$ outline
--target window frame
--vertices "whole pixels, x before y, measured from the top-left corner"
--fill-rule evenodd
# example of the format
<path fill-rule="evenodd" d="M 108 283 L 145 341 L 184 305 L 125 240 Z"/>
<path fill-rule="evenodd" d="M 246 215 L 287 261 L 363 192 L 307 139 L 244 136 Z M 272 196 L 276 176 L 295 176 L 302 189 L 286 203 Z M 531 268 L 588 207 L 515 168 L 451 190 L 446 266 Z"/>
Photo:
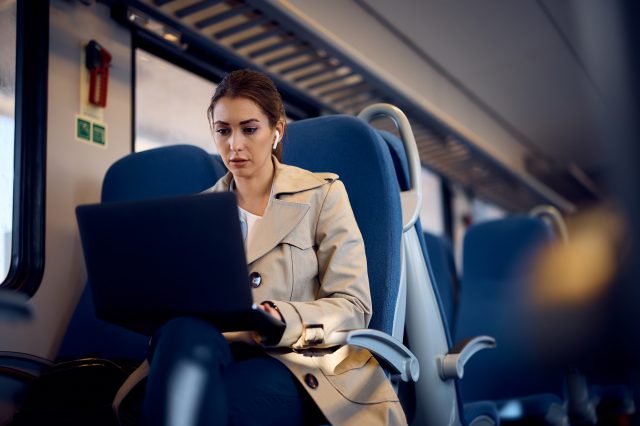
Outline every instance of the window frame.
<path fill-rule="evenodd" d="M 258 69 L 260 68 L 216 45 L 210 40 L 157 11 L 152 7 L 136 0 L 128 1 L 114 1 L 111 5 L 111 19 L 131 30 L 132 86 L 132 105 L 135 110 L 135 55 L 136 49 L 142 49 L 158 57 L 214 83 L 218 84 L 226 73 L 238 69 L 245 68 Z M 323 106 L 313 99 L 301 93 L 276 76 L 270 75 L 280 93 L 288 115 L 291 119 L 296 120 L 319 116 L 323 110 Z M 127 14 L 129 7 L 143 13 L 156 21 L 169 26 L 180 34 L 184 47 L 179 47 L 142 28 L 137 26 L 128 19 Z M 135 132 L 135 112 L 132 112 L 131 152 L 135 152 L 134 146 L 136 137 Z"/>
<path fill-rule="evenodd" d="M 48 86 L 49 24 L 49 0 L 35 1 L 17 0 L 16 31 L 16 72 L 14 162 L 13 223 L 10 267 L 8 274 L 0 287 L 22 292 L 32 297 L 40 285 L 44 271 L 45 249 L 45 184 Z"/>
<path fill-rule="evenodd" d="M 257 67 L 229 53 L 220 51 L 211 52 L 206 49 L 211 47 L 209 43 L 200 41 L 198 37 L 183 27 L 177 27 L 183 32 L 182 39 L 186 41 L 187 49 L 181 49 L 172 44 L 161 39 L 157 36 L 139 28 L 127 22 L 132 34 L 132 61 L 135 57 L 135 50 L 141 49 L 218 85 L 226 73 L 238 69 L 245 68 L 258 69 Z M 270 75 L 282 97 L 288 116 L 295 120 L 319 116 L 322 111 L 320 105 L 311 101 L 282 82 L 277 77 Z M 115 21 L 122 22 L 121 14 L 127 13 L 116 8 L 113 14 Z M 133 73 L 135 72 L 135 62 L 131 62 Z M 135 73 L 131 80 L 135 83 Z"/>

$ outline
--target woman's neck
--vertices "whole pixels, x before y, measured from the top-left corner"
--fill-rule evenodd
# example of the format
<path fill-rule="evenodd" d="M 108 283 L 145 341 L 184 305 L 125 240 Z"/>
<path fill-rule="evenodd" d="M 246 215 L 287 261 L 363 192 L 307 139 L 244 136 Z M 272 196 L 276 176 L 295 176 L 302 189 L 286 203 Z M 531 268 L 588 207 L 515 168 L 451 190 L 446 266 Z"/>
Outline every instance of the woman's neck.
<path fill-rule="evenodd" d="M 264 172 L 259 175 L 245 178 L 234 176 L 235 190 L 238 201 L 238 205 L 245 210 L 255 215 L 262 216 L 268 204 L 273 180 L 275 172 L 275 169 L 272 162 L 269 162 L 269 167 L 265 167 Z"/>

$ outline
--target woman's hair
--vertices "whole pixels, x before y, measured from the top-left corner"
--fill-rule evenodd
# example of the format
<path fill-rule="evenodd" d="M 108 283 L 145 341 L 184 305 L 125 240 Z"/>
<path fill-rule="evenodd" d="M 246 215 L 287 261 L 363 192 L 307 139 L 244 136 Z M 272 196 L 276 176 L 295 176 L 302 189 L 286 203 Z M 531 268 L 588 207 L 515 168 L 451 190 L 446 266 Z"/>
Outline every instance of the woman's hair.
<path fill-rule="evenodd" d="M 268 118 L 270 126 L 273 128 L 281 118 L 285 124 L 285 133 L 286 131 L 286 124 L 284 106 L 280 95 L 274 83 L 265 74 L 252 70 L 244 69 L 227 73 L 217 87 L 212 97 L 207 112 L 210 125 L 212 126 L 214 109 L 218 101 L 223 97 L 238 98 L 246 98 L 256 103 Z M 279 161 L 282 161 L 282 143 L 279 143 L 273 153 Z"/>

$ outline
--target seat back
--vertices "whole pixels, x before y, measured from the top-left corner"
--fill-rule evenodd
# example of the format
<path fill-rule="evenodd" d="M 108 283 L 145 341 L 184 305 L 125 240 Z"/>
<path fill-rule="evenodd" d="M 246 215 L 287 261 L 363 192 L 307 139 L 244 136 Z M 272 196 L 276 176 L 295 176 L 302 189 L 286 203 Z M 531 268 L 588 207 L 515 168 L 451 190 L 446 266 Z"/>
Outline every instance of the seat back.
<path fill-rule="evenodd" d="M 197 193 L 213 185 L 226 172 L 219 158 L 210 155 L 200 148 L 188 145 L 176 145 L 130 154 L 115 162 L 107 171 L 102 185 L 102 202 L 114 202 L 176 196 Z M 111 359 L 122 358 L 140 360 L 145 357 L 149 338 L 105 322 L 96 317 L 89 285 L 87 285 L 72 317 L 58 355 L 58 359 L 65 359 L 81 357 L 89 354 Z"/>
<path fill-rule="evenodd" d="M 421 224 L 419 218 L 407 229 L 406 219 L 403 237 L 403 260 L 406 271 L 407 307 L 405 330 L 409 348 L 419 360 L 421 369 L 420 378 L 409 395 L 409 405 L 414 412 L 413 424 L 458 424 L 463 422 L 462 406 L 456 382 L 451 380 L 442 380 L 438 372 L 436 360 L 447 353 L 452 344 L 448 321 L 444 310 L 431 261 L 424 238 Z M 396 136 L 386 131 L 378 131 L 391 154 L 395 168 L 396 177 L 402 190 L 409 191 L 411 187 L 410 164 L 403 141 Z M 410 203 L 404 202 L 403 209 L 411 208 Z"/>
<path fill-rule="evenodd" d="M 506 399 L 541 393 L 553 393 L 561 397 L 563 392 L 563 372 L 549 370 L 535 358 L 531 349 L 532 342 L 527 330 L 526 316 L 522 315 L 531 300 L 529 281 L 531 277 L 530 263 L 538 250 L 554 241 L 551 229 L 542 220 L 523 215 L 515 215 L 510 217 L 481 223 L 471 227 L 465 235 L 463 246 L 463 274 L 456 330 L 457 340 L 480 334 L 487 334 L 496 338 L 498 345 L 495 350 L 485 353 L 480 353 L 472 359 L 461 383 L 462 396 L 465 401 L 481 398 Z M 491 372 L 489 380 L 486 374 L 487 370 Z"/>
<path fill-rule="evenodd" d="M 404 310 L 399 310 L 397 305 L 403 302 L 399 289 L 401 270 L 400 256 L 402 227 L 400 202 L 398 185 L 395 179 L 393 165 L 388 152 L 383 146 L 377 133 L 363 121 L 349 116 L 338 115 L 304 120 L 289 124 L 286 140 L 283 145 L 283 159 L 285 163 L 316 172 L 330 172 L 338 174 L 345 185 L 354 214 L 364 240 L 373 308 L 373 314 L 369 327 L 393 335 L 395 324 L 404 320 Z"/>
<path fill-rule="evenodd" d="M 423 236 L 426 244 L 428 256 L 431 263 L 436 284 L 441 299 L 443 312 L 449 325 L 451 335 L 455 335 L 455 318 L 459 294 L 459 281 L 450 242 L 443 237 L 424 231 Z"/>
<path fill-rule="evenodd" d="M 176 196 L 200 192 L 214 184 L 225 172 L 224 167 L 219 160 L 219 156 L 212 156 L 196 146 L 188 145 L 174 145 L 127 155 L 113 164 L 108 170 L 103 181 L 101 201 L 106 202 L 138 200 Z"/>
<path fill-rule="evenodd" d="M 401 140 L 395 135 L 387 131 L 377 130 L 378 133 L 381 137 L 389 151 L 392 159 L 397 180 L 401 191 L 408 191 L 410 188 L 410 183 L 409 166 L 402 140 Z"/>

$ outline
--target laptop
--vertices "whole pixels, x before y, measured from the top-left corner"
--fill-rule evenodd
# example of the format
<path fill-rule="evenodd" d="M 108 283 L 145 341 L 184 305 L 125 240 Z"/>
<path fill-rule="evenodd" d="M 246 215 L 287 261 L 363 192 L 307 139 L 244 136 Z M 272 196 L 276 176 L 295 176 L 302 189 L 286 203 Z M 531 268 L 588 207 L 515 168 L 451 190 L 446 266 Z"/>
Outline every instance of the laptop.
<path fill-rule="evenodd" d="M 255 330 L 269 343 L 277 343 L 284 331 L 284 324 L 258 308 L 253 302 L 235 194 L 227 192 L 191 195 L 169 198 L 85 205 L 77 206 L 76 213 L 88 277 L 97 317 L 150 337 L 167 320 L 180 316 L 194 316 L 210 321 L 222 332 Z"/>

